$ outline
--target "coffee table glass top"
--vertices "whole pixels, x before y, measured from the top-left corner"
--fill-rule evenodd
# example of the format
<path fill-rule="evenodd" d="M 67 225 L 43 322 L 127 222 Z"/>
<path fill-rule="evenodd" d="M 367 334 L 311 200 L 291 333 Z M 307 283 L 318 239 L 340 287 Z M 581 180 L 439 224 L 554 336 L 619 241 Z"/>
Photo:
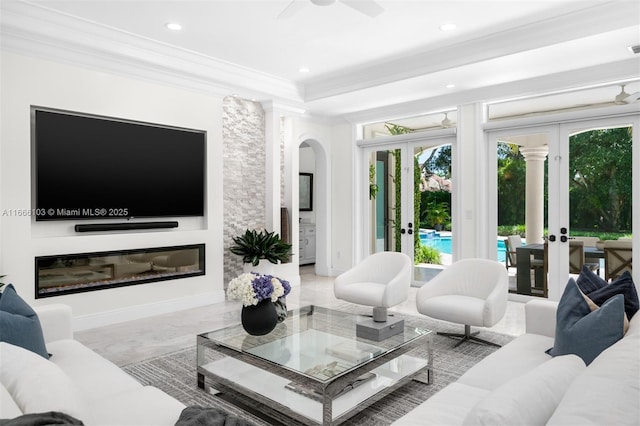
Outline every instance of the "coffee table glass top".
<path fill-rule="evenodd" d="M 252 336 L 247 334 L 240 324 L 199 335 L 214 344 L 256 357 L 315 380 L 323 382 L 332 380 L 375 358 L 387 354 L 432 332 L 426 329 L 405 325 L 403 332 L 379 342 L 356 337 L 356 323 L 368 320 L 366 317 L 315 306 L 308 306 L 289 311 L 287 318 L 270 333 L 264 336 Z"/>

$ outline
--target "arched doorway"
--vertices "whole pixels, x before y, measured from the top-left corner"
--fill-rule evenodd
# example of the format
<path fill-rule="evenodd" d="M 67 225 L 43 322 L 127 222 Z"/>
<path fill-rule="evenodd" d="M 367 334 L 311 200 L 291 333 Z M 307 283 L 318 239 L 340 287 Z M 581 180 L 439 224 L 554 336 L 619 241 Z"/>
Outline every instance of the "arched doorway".
<path fill-rule="evenodd" d="M 298 241 L 299 265 L 305 263 L 314 264 L 315 275 L 330 276 L 330 259 L 328 239 L 331 217 L 331 203 L 330 192 L 331 186 L 328 156 L 325 147 L 315 137 L 300 137 L 298 147 L 298 166 L 299 174 L 311 175 L 311 188 L 304 188 L 305 191 L 309 189 L 310 203 L 304 201 L 305 209 L 300 211 L 301 200 L 300 181 L 296 181 L 294 190 L 297 210 L 293 217 L 299 224 L 293 226 L 294 231 L 298 230 L 299 237 Z M 309 182 L 308 179 L 301 182 Z"/>

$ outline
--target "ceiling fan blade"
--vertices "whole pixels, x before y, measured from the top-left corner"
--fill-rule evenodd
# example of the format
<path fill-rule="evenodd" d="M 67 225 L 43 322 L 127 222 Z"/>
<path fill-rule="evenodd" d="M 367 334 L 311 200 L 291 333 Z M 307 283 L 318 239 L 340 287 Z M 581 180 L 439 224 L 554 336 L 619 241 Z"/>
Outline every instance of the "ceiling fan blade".
<path fill-rule="evenodd" d="M 379 5 L 376 1 L 372 0 L 341 0 L 345 5 L 351 8 L 371 17 L 375 17 L 379 15 L 384 11 L 383 7 Z"/>
<path fill-rule="evenodd" d="M 623 99 L 622 100 L 624 103 L 629 104 L 638 101 L 640 98 L 640 91 L 631 94 L 627 96 Z"/>
<path fill-rule="evenodd" d="M 626 99 L 629 95 L 625 90 L 625 86 L 623 83 L 621 86 L 621 92 L 617 95 L 616 95 L 614 99 L 614 103 L 618 105 L 624 105 L 626 102 L 627 104 Z"/>
<path fill-rule="evenodd" d="M 307 6 L 307 2 L 299 0 L 292 0 L 280 13 L 277 17 L 277 19 L 287 19 L 292 17 L 300 11 Z"/>

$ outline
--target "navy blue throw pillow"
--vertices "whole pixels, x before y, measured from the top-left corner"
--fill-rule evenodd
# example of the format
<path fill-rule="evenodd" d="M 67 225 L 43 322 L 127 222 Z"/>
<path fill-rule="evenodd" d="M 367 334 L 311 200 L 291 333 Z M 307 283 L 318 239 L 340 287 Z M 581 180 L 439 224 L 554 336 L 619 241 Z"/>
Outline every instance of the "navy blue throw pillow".
<path fill-rule="evenodd" d="M 0 295 L 0 342 L 5 342 L 22 347 L 49 359 L 40 322 L 38 317 L 34 310 L 17 294 L 13 285 L 9 283 Z"/>
<path fill-rule="evenodd" d="M 618 294 L 622 294 L 624 297 L 624 309 L 629 321 L 640 308 L 640 303 L 635 285 L 632 277 L 629 271 L 626 271 L 612 282 L 603 287 L 586 294 L 596 305 L 600 306 L 610 298 Z"/>
<path fill-rule="evenodd" d="M 596 274 L 586 266 L 583 265 L 581 272 L 577 279 L 577 284 L 582 292 L 587 295 L 591 294 L 590 293 L 608 285 L 607 281 L 602 278 Z"/>

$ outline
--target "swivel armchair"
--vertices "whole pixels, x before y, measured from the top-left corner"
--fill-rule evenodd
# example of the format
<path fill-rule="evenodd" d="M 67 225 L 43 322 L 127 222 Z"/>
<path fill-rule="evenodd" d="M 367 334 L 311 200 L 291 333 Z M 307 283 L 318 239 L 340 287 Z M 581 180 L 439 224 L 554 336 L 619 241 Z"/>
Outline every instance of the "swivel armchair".
<path fill-rule="evenodd" d="M 410 258 L 406 254 L 397 252 L 379 252 L 369 256 L 351 269 L 336 277 L 334 284 L 334 294 L 336 298 L 357 304 L 373 307 L 373 321 L 378 322 L 387 322 L 387 308 L 397 305 L 407 299 L 411 282 L 412 263 Z"/>
<path fill-rule="evenodd" d="M 508 294 L 508 274 L 502 263 L 494 260 L 469 258 L 457 261 L 445 269 L 430 281 L 423 285 L 418 291 L 416 297 L 416 304 L 418 312 L 432 318 L 465 325 L 464 334 L 437 332 L 441 335 L 460 339 L 455 348 L 466 341 L 470 341 L 495 346 L 501 346 L 475 336 L 479 332 L 471 333 L 471 326 L 484 327 L 490 327 L 496 324 L 504 315 L 506 311 Z"/>

